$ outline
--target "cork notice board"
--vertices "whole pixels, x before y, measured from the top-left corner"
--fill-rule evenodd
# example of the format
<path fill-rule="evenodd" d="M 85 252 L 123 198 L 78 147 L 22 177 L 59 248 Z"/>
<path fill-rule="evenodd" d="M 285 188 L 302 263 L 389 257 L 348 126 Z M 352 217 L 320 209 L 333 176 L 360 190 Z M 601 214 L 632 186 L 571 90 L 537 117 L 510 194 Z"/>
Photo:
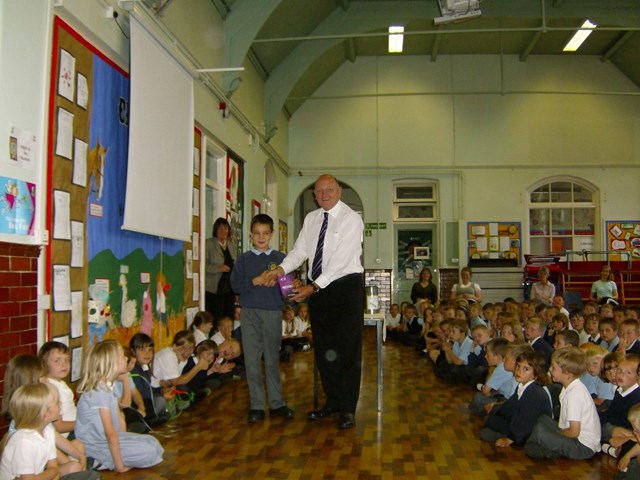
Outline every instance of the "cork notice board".
<path fill-rule="evenodd" d="M 519 265 L 522 261 L 521 254 L 521 222 L 469 222 L 467 226 L 467 234 L 468 242 L 467 247 L 469 259 L 478 259 L 482 258 L 495 259 L 517 259 Z"/>
<path fill-rule="evenodd" d="M 634 261 L 640 260 L 640 220 L 626 221 L 606 221 L 607 241 L 607 250 L 609 252 L 609 259 L 613 261 L 627 261 L 629 258 Z"/>

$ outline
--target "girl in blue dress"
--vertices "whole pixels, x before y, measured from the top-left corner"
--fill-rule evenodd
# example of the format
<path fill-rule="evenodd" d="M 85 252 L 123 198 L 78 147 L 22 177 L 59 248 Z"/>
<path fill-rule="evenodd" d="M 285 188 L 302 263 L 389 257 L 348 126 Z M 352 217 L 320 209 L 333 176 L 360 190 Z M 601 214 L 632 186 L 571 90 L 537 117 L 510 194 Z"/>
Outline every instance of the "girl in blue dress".
<path fill-rule="evenodd" d="M 84 442 L 87 454 L 101 464 L 100 469 L 125 472 L 133 468 L 144 468 L 154 466 L 162 461 L 163 449 L 159 442 L 152 436 L 127 432 L 124 418 L 121 414 L 116 396 L 113 390 L 113 383 L 120 374 L 127 372 L 127 361 L 121 345 L 114 340 L 105 340 L 94 345 L 89 351 L 83 366 L 82 378 L 77 389 L 78 393 L 82 393 L 78 405 L 75 435 Z"/>

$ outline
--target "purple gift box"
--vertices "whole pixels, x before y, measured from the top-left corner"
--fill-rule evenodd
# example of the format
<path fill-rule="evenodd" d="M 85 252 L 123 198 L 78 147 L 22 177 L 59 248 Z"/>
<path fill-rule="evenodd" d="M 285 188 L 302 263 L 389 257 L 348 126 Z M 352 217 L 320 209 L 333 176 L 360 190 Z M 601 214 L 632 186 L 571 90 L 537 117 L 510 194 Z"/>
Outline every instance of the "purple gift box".
<path fill-rule="evenodd" d="M 278 277 L 278 282 L 281 294 L 284 298 L 289 298 L 295 295 L 293 291 L 294 286 L 292 285 L 295 280 L 295 275 L 292 273 L 290 273 L 285 275 Z"/>

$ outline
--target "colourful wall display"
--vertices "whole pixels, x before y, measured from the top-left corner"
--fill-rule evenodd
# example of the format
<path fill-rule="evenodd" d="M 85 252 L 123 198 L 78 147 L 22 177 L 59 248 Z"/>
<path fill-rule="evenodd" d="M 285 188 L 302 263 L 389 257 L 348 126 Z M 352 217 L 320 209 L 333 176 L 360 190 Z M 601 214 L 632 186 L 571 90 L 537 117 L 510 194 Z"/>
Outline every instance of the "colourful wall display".
<path fill-rule="evenodd" d="M 634 261 L 640 260 L 640 220 L 631 220 L 623 221 L 614 220 L 610 221 L 606 221 L 607 241 L 607 250 L 609 253 L 609 259 L 613 261 L 626 261 L 630 259 Z"/>
<path fill-rule="evenodd" d="M 521 238 L 521 222 L 469 222 L 467 225 L 467 247 L 469 259 L 478 259 L 482 258 L 491 259 L 516 259 L 520 265 L 522 261 Z"/>

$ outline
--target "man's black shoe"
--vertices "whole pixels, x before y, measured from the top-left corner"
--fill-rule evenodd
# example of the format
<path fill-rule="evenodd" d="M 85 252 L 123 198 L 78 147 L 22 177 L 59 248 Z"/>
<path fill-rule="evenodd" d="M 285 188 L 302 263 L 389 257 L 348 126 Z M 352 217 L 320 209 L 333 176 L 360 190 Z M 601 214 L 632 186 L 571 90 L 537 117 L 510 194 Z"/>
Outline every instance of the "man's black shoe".
<path fill-rule="evenodd" d="M 337 425 L 339 429 L 348 429 L 354 427 L 356 423 L 355 418 L 353 413 L 341 413 L 338 420 Z"/>
<path fill-rule="evenodd" d="M 307 418 L 311 420 L 319 420 L 333 416 L 338 414 L 340 412 L 336 409 L 331 408 L 326 406 L 321 409 L 312 411 L 307 413 Z"/>

